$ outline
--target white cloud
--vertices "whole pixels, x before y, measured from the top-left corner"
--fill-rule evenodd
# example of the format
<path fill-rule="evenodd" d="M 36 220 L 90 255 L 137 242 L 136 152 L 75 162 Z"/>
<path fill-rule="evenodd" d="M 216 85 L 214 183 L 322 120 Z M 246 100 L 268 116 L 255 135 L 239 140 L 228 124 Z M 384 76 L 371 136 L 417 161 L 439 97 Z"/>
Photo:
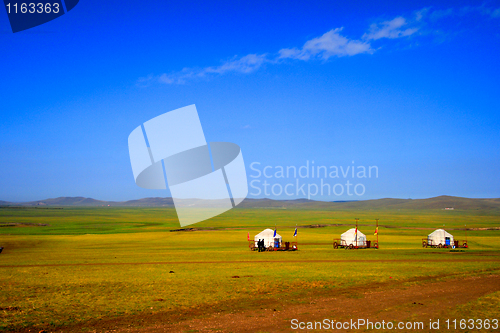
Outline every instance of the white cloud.
<path fill-rule="evenodd" d="M 138 85 L 143 86 L 155 80 L 164 84 L 183 84 L 192 79 L 206 77 L 212 75 L 220 75 L 232 72 L 237 73 L 250 73 L 256 71 L 266 63 L 275 63 L 282 59 L 287 58 L 304 60 L 308 60 L 312 58 L 320 58 L 325 60 L 333 56 L 352 56 L 357 54 L 374 52 L 369 43 L 364 41 L 348 39 L 347 37 L 340 35 L 341 28 L 337 28 L 326 33 L 319 37 L 307 41 L 301 49 L 294 48 L 280 50 L 276 56 L 270 57 L 266 54 L 251 54 L 238 58 L 234 58 L 218 66 L 212 66 L 199 69 L 193 68 L 185 68 L 181 71 L 168 74 L 165 73 L 155 77 L 151 76 L 138 79 Z"/>
<path fill-rule="evenodd" d="M 416 21 L 421 21 L 425 14 L 427 13 L 428 9 L 429 8 L 424 8 L 416 12 Z"/>
<path fill-rule="evenodd" d="M 379 24 L 375 24 L 375 23 L 370 26 L 369 32 L 364 34 L 363 38 L 367 40 L 377 40 L 383 38 L 387 38 L 392 39 L 399 38 L 411 35 L 418 31 L 418 28 L 406 28 L 407 24 L 408 26 L 406 19 L 402 17 L 397 17 L 390 21 L 385 21 Z M 418 20 L 418 14 L 422 15 L 421 12 L 416 15 Z"/>
<path fill-rule="evenodd" d="M 254 54 L 250 54 L 241 58 L 228 61 L 221 65 L 216 67 L 208 67 L 203 70 L 200 74 L 205 75 L 210 73 L 223 74 L 227 72 L 232 72 L 249 73 L 254 71 L 260 68 L 267 60 L 265 54 L 260 55 Z"/>
<path fill-rule="evenodd" d="M 229 72 L 250 73 L 260 68 L 264 63 L 269 61 L 265 54 L 257 55 L 259 54 L 250 54 L 240 58 L 234 58 L 218 66 L 212 66 L 199 69 L 191 68 L 185 68 L 181 71 L 169 74 L 164 73 L 157 77 L 158 82 L 165 84 L 184 84 L 187 80 L 197 78 L 205 77 L 211 75 L 221 75 Z M 148 77 L 139 79 L 139 82 L 141 82 L 154 79 L 150 76 Z"/>
<path fill-rule="evenodd" d="M 486 16 L 490 16 L 494 18 L 500 17 L 500 8 L 495 9 L 488 7 L 484 4 L 478 6 L 465 6 L 458 8 L 451 8 L 438 10 L 434 10 L 430 13 L 429 18 L 434 21 L 447 17 L 463 17 L 469 15 L 478 14 Z"/>
<path fill-rule="evenodd" d="M 455 10 L 452 8 L 447 8 L 449 9 L 433 10 L 431 11 L 429 15 L 430 20 L 435 21 L 436 21 L 443 18 L 455 15 Z"/>
<path fill-rule="evenodd" d="M 279 59 L 288 58 L 304 60 L 308 60 L 314 57 L 318 57 L 325 60 L 333 56 L 351 56 L 363 53 L 372 53 L 373 51 L 369 43 L 357 40 L 352 40 L 345 37 L 339 33 L 344 28 L 336 28 L 338 29 L 331 30 L 319 37 L 307 41 L 301 49 L 294 48 L 290 49 L 283 49 L 279 51 Z"/>
<path fill-rule="evenodd" d="M 420 36 L 435 34 L 437 30 L 432 30 L 428 28 L 437 21 L 449 17 L 454 17 L 468 15 L 476 13 L 493 17 L 500 17 L 500 8 L 490 8 L 482 5 L 480 6 L 467 6 L 459 8 L 437 9 L 426 7 L 413 13 L 414 17 L 409 19 L 399 16 L 391 20 L 371 24 L 366 32 L 358 39 L 351 39 L 341 34 L 343 28 L 333 29 L 316 38 L 306 41 L 302 47 L 284 48 L 274 55 L 262 54 L 251 54 L 241 57 L 235 57 L 217 66 L 211 66 L 203 68 L 185 68 L 180 71 L 169 74 L 165 73 L 157 76 L 151 75 L 137 80 L 137 86 L 146 86 L 153 82 L 159 82 L 165 84 L 183 84 L 190 80 L 230 73 L 241 73 L 245 74 L 253 72 L 259 69 L 265 64 L 275 64 L 280 63 L 285 59 L 291 59 L 307 61 L 318 59 L 327 60 L 332 57 L 352 56 L 360 54 L 373 54 L 378 48 L 373 48 L 372 44 L 380 43 L 381 39 L 396 39 L 414 35 L 417 31 L 421 31 Z"/>
<path fill-rule="evenodd" d="M 160 82 L 168 84 L 171 84 L 175 82 L 175 80 L 167 75 L 168 74 L 162 74 L 158 79 Z"/>

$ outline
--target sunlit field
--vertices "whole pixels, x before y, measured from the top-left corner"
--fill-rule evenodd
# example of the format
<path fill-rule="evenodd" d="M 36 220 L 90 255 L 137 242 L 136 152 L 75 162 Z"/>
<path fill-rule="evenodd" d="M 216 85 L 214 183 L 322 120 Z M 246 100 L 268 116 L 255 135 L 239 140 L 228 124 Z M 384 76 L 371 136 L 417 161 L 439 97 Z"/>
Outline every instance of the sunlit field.
<path fill-rule="evenodd" d="M 296 298 L 306 294 L 394 280 L 419 283 L 419 277 L 436 277 L 441 279 L 469 275 L 488 274 L 500 271 L 500 230 L 464 230 L 464 224 L 470 229 L 493 229 L 500 225 L 500 216 L 481 212 L 428 210 L 424 211 L 320 211 L 289 209 L 234 209 L 220 216 L 192 226 L 196 231 L 171 231 L 179 228 L 174 209 L 101 207 L 103 208 L 25 209 L 0 208 L 0 244 L 4 249 L 0 256 L 0 329 L 6 331 L 30 327 L 51 328 L 131 314 L 169 312 L 180 314 L 207 306 L 244 308 L 257 299 Z M 247 234 L 251 237 L 266 228 L 276 228 L 285 241 L 296 241 L 292 234 L 297 225 L 299 252 L 251 252 L 248 247 Z M 359 218 L 359 230 L 367 235 L 368 240 L 375 240 L 375 218 L 379 219 L 379 249 L 348 250 L 332 248 L 332 240 L 355 225 L 355 218 Z M 457 250 L 422 248 L 421 239 L 443 225 L 458 241 L 467 239 L 470 248 Z M 491 307 L 483 304 L 498 304 L 498 293 L 477 302 L 476 311 L 491 311 Z M 459 307 L 456 311 L 469 311 Z"/>

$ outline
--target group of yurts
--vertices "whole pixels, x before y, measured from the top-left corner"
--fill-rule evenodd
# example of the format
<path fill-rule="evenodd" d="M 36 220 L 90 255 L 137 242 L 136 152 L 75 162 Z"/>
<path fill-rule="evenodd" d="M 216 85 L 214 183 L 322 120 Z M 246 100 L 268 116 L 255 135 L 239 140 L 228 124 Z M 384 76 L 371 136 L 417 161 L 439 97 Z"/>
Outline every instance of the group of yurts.
<path fill-rule="evenodd" d="M 254 236 L 253 240 L 250 239 L 250 233 L 246 236 L 249 243 L 250 250 L 267 251 L 293 251 L 298 250 L 297 233 L 297 227 L 295 228 L 293 236 L 295 241 L 291 242 L 283 242 L 275 226 L 275 229 L 266 229 Z M 377 239 L 373 241 L 367 240 L 366 235 L 359 231 L 358 226 L 358 219 L 356 219 L 356 227 L 348 230 L 342 234 L 339 239 L 333 239 L 333 249 L 341 248 L 346 249 L 367 249 L 371 248 L 376 249 L 380 248 L 378 239 L 379 233 L 378 219 L 376 219 L 376 226 L 374 234 Z M 422 239 L 422 246 L 425 248 L 429 247 L 434 248 L 468 248 L 467 240 L 461 241 L 454 239 L 453 235 L 442 229 L 437 229 L 428 235 L 427 238 Z M 465 227 L 465 232 L 468 230 Z"/>

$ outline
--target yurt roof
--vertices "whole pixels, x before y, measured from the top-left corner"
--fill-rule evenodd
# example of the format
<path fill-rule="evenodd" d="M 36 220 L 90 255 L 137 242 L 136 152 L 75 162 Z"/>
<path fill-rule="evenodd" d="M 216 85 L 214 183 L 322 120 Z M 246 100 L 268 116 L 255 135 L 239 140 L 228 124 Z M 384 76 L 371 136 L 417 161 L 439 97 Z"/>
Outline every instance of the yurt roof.
<path fill-rule="evenodd" d="M 354 235 L 354 234 L 356 230 L 357 229 L 353 228 L 351 229 L 350 229 L 345 232 L 340 236 L 343 236 Z M 359 236 L 365 236 L 365 234 L 364 234 L 358 229 L 357 233 L 358 233 Z"/>
<path fill-rule="evenodd" d="M 274 230 L 269 228 L 264 230 L 255 236 L 256 237 L 273 237 L 274 235 Z M 281 237 L 277 232 L 276 236 L 277 238 L 281 238 Z"/>
<path fill-rule="evenodd" d="M 436 229 L 436 230 L 429 234 L 428 236 L 432 236 L 437 235 L 442 236 L 443 234 L 447 237 L 453 237 L 453 235 L 452 235 L 444 230 L 445 229 Z"/>

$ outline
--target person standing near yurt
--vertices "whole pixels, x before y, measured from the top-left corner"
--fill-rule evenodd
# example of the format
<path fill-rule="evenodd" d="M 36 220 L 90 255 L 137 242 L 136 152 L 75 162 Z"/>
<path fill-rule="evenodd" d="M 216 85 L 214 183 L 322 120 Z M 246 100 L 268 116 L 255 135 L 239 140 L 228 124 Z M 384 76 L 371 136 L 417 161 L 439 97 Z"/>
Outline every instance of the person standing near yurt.
<path fill-rule="evenodd" d="M 254 236 L 254 240 L 257 242 L 258 239 L 262 239 L 262 246 L 264 251 L 267 247 L 273 247 L 276 237 L 278 240 L 279 244 L 281 244 L 282 238 L 279 234 L 275 233 L 275 231 L 271 229 L 266 229 Z"/>

